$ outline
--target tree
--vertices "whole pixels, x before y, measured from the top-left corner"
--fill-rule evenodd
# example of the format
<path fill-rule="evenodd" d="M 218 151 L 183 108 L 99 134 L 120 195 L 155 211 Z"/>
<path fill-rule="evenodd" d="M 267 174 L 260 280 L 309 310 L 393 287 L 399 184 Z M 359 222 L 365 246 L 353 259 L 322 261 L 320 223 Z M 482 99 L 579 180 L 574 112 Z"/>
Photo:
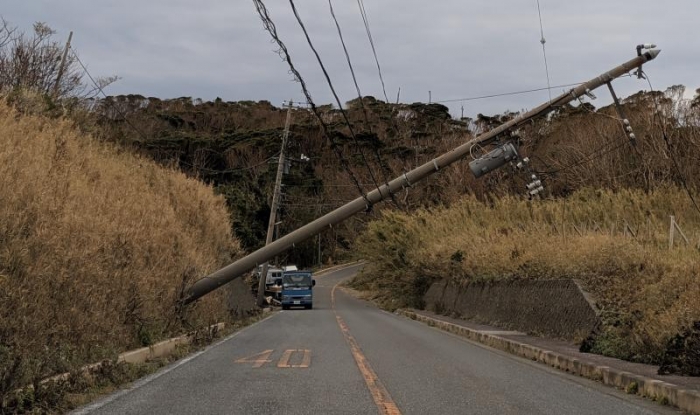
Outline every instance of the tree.
<path fill-rule="evenodd" d="M 53 39 L 56 32 L 45 23 L 40 22 L 34 23 L 32 35 L 28 35 L 18 30 L 0 16 L 0 93 L 28 90 L 44 95 L 51 94 L 56 83 L 65 45 Z M 74 97 L 85 98 L 95 97 L 100 89 L 117 80 L 117 77 L 99 78 L 95 80 L 98 85 L 90 87 L 83 83 L 83 72 L 74 53 L 67 53 L 64 71 L 59 84 L 56 98 Z"/>

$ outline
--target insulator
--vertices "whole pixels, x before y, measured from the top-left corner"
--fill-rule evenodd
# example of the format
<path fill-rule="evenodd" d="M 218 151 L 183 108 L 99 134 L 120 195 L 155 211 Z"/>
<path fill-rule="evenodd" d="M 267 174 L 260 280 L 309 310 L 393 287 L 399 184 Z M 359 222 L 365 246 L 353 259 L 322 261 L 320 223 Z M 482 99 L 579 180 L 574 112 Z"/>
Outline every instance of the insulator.
<path fill-rule="evenodd" d="M 528 190 L 532 190 L 536 188 L 541 186 L 541 182 L 540 180 L 536 180 L 526 185 L 526 186 Z"/>
<path fill-rule="evenodd" d="M 516 166 L 517 168 L 522 169 L 525 165 L 529 164 L 530 159 L 526 157 L 516 164 Z"/>
<path fill-rule="evenodd" d="M 633 130 L 631 126 L 628 126 L 624 129 L 626 129 L 626 131 L 630 133 L 634 131 Z"/>
<path fill-rule="evenodd" d="M 623 118 L 623 123 L 627 126 L 631 125 L 630 124 L 629 120 L 625 118 L 624 120 Z"/>
<path fill-rule="evenodd" d="M 629 136 L 629 137 L 631 140 L 635 140 L 636 139 L 636 135 L 634 133 L 630 133 Z"/>
<path fill-rule="evenodd" d="M 541 186 L 537 188 L 532 190 L 529 192 L 530 196 L 534 196 L 538 194 L 544 190 L 544 188 L 545 187 Z"/>

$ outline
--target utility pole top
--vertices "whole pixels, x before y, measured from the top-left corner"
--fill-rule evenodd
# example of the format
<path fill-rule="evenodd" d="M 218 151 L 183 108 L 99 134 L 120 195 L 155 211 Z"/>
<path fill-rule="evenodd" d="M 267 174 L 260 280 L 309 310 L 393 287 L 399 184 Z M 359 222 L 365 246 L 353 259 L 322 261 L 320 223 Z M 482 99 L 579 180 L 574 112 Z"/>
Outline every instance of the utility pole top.
<path fill-rule="evenodd" d="M 73 32 L 71 31 L 65 46 L 59 68 L 57 76 L 52 93 L 54 98 L 57 98 L 60 91 L 60 82 L 63 75 L 65 69 L 65 65 L 73 34 Z"/>

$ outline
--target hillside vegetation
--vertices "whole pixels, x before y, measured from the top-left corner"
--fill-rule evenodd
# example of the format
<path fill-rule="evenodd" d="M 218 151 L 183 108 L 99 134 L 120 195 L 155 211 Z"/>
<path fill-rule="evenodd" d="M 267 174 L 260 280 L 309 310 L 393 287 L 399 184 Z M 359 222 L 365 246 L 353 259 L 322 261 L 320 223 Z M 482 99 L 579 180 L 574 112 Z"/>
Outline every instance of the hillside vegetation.
<path fill-rule="evenodd" d="M 247 250 L 257 249 L 264 243 L 270 201 L 286 111 L 266 101 L 206 102 L 188 97 L 167 100 L 128 94 L 96 101 L 92 109 L 99 122 L 101 138 L 134 149 L 165 165 L 178 167 L 188 174 L 213 185 L 225 197 L 232 216 L 235 234 Z M 329 126 L 331 138 L 342 149 L 344 156 L 365 192 L 374 190 L 374 183 L 364 160 L 369 164 L 375 180 L 380 184 L 421 162 L 459 144 L 468 134 L 467 123 L 450 119 L 447 108 L 438 104 L 387 104 L 366 96 L 363 100 L 368 110 L 369 123 L 366 123 L 358 100 L 349 102 L 347 111 L 356 134 L 357 142 L 352 136 L 339 111 L 329 106 L 320 107 L 321 115 Z M 288 174 L 284 178 L 284 198 L 282 204 L 280 234 L 285 234 L 360 195 L 331 148 L 316 119 L 307 108 L 294 108 L 292 112 L 292 124 L 286 156 L 292 159 Z M 410 208 L 435 203 L 448 193 L 462 194 L 463 188 L 448 190 L 445 185 L 464 172 L 464 168 L 395 196 L 401 207 Z M 363 221 L 352 220 L 324 233 L 322 239 L 324 262 L 336 258 L 351 247 L 351 242 L 363 228 Z M 286 261 L 306 265 L 315 264 L 316 243 L 312 242 L 297 245 L 288 252 Z M 380 210 L 389 206 L 385 204 L 375 207 Z M 302 162 L 302 154 L 309 158 Z"/>
<path fill-rule="evenodd" d="M 213 185 L 226 199 L 234 225 L 234 232 L 246 249 L 256 249 L 263 244 L 275 171 L 274 161 L 279 149 L 286 111 L 266 101 L 206 102 L 188 97 L 167 100 L 137 95 L 125 95 L 94 101 L 92 110 L 98 121 L 100 137 L 138 151 L 165 165 L 178 167 L 188 174 Z M 641 92 L 623 99 L 623 108 L 637 136 L 635 147 L 624 136 L 614 106 L 596 108 L 589 103 L 561 108 L 550 117 L 536 120 L 515 131 L 513 138 L 546 183 L 547 194 L 556 197 L 565 196 L 582 187 L 653 189 L 666 183 L 681 184 L 684 177 L 693 185 L 700 183 L 700 165 L 696 162 L 700 149 L 700 134 L 695 127 L 700 119 L 700 99 L 684 100 L 685 87 L 675 86 L 661 92 Z M 413 168 L 518 115 L 509 111 L 493 116 L 478 115 L 475 119 L 452 119 L 447 108 L 439 104 L 393 104 L 365 97 L 349 101 L 345 108 L 357 140 L 353 138 L 339 110 L 330 106 L 320 106 L 321 116 L 329 126 L 330 136 L 340 148 L 365 192 L 373 190 L 374 184 L 364 160 L 369 164 L 379 184 Z M 308 109 L 294 108 L 288 153 L 293 160 L 284 181 L 285 197 L 282 204 L 280 234 L 286 234 L 314 218 L 360 196 L 322 132 L 318 122 Z M 479 180 L 473 178 L 466 162 L 461 162 L 395 195 L 396 204 L 391 201 L 376 206 L 368 216 L 356 218 L 321 234 L 324 261 L 335 259 L 347 252 L 366 224 L 386 209 L 411 209 L 452 204 L 468 193 L 483 199 L 489 195 L 523 194 L 524 177 L 504 168 Z M 297 245 L 287 253 L 286 261 L 307 265 L 315 262 L 316 245 L 313 241 Z M 476 147 L 472 153 L 475 157 L 488 150 Z M 309 161 L 299 161 L 303 153 Z M 364 116 L 363 105 L 367 112 L 368 123 Z M 677 169 L 670 157 L 677 161 Z"/>
<path fill-rule="evenodd" d="M 606 190 L 582 189 L 565 198 L 531 201 L 512 196 L 495 197 L 485 202 L 467 196 L 451 207 L 420 210 L 411 214 L 393 212 L 370 224 L 367 231 L 356 244 L 358 257 L 369 261 L 362 274 L 353 283 L 353 287 L 372 292 L 376 300 L 389 309 L 401 307 L 422 307 L 422 296 L 432 282 L 445 277 L 457 285 L 492 279 L 543 279 L 576 278 L 593 295 L 601 312 L 603 327 L 587 347 L 591 351 L 634 361 L 660 363 L 670 341 L 700 321 L 700 269 L 699 254 L 700 215 L 692 208 L 684 191 L 671 186 L 646 193 L 640 190 Z M 691 245 L 679 244 L 669 251 L 669 214 L 674 214 L 691 241 Z"/>
<path fill-rule="evenodd" d="M 32 383 L 40 393 L 39 381 L 46 376 L 73 370 L 85 364 L 115 357 L 119 352 L 149 344 L 174 334 L 226 319 L 225 293 L 216 292 L 199 301 L 195 306 L 180 310 L 177 305 L 182 292 L 196 279 L 230 262 L 241 250 L 232 234 L 224 199 L 214 195 L 212 188 L 177 171 L 161 167 L 149 160 L 79 133 L 72 122 L 19 113 L 2 102 L 0 108 L 0 249 L 0 413 L 9 392 Z"/>

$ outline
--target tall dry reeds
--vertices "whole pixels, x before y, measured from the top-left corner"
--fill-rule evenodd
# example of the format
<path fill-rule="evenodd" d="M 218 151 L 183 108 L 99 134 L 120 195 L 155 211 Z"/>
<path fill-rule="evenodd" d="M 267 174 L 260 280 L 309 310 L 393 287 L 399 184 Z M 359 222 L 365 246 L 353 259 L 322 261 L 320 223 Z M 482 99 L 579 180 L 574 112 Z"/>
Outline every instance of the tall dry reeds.
<path fill-rule="evenodd" d="M 241 252 L 238 243 L 232 238 L 228 212 L 223 199 L 214 195 L 211 188 L 178 172 L 160 167 L 151 161 L 81 135 L 68 121 L 52 120 L 33 115 L 21 115 L 2 102 L 0 113 L 0 403 L 8 392 L 55 373 L 71 370 L 84 364 L 115 356 L 120 351 L 144 345 L 193 327 L 226 318 L 226 308 L 222 293 L 211 294 L 193 307 L 178 311 L 177 302 L 181 293 L 193 280 L 216 269 Z"/>
<path fill-rule="evenodd" d="M 368 230 L 358 243 L 359 256 L 370 261 L 362 275 L 355 282 L 356 287 L 370 290 L 386 307 L 421 306 L 421 297 L 431 282 L 439 278 L 448 278 L 458 283 L 477 280 L 518 278 L 531 279 L 577 278 L 593 294 L 602 313 L 604 326 L 594 345 L 594 351 L 637 361 L 658 362 L 669 339 L 700 319 L 700 266 L 698 246 L 700 235 L 700 215 L 694 211 L 685 193 L 673 187 L 667 187 L 648 193 L 636 190 L 611 191 L 583 189 L 564 199 L 529 201 L 514 197 L 495 198 L 485 203 L 469 196 L 451 207 L 420 211 L 414 214 L 386 213 L 383 219 L 369 225 Z M 669 214 L 678 217 L 691 243 L 668 250 Z"/>

